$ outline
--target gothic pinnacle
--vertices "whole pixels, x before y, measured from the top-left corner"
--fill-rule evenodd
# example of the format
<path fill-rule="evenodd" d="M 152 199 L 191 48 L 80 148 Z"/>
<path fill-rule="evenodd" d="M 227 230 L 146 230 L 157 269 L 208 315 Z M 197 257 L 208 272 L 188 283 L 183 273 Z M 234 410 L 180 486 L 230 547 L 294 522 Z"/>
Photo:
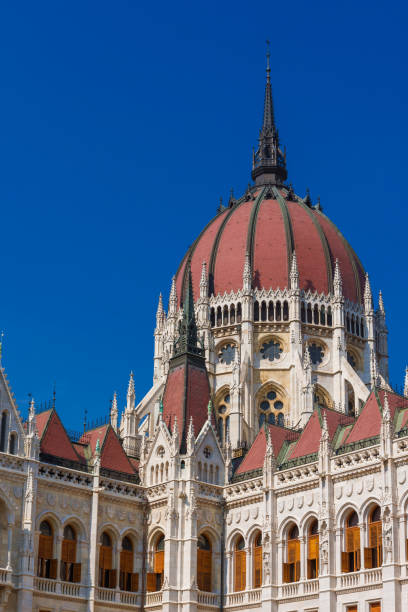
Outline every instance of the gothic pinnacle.
<path fill-rule="evenodd" d="M 173 276 L 172 279 L 171 289 L 169 299 L 169 314 L 174 315 L 176 315 L 177 311 L 177 294 L 176 287 L 175 276 Z"/>
<path fill-rule="evenodd" d="M 312 368 L 312 364 L 309 347 L 307 346 L 306 346 L 304 354 L 303 363 L 303 368 L 305 371 Z"/>
<path fill-rule="evenodd" d="M 380 290 L 379 294 L 379 298 L 378 305 L 379 303 L 378 309 L 381 314 L 385 315 L 385 312 L 383 300 L 382 291 Z"/>
<path fill-rule="evenodd" d="M 338 297 L 342 296 L 342 279 L 338 260 L 336 257 L 334 276 L 333 283 L 334 291 L 334 295 Z"/>
<path fill-rule="evenodd" d="M 118 414 L 117 399 L 117 395 L 116 390 L 113 395 L 113 396 L 110 413 L 110 422 L 112 427 L 116 432 L 117 428 Z"/>
<path fill-rule="evenodd" d="M 129 380 L 128 387 L 127 395 L 129 396 L 133 396 L 135 395 L 135 391 L 134 378 L 133 371 L 131 371 Z"/>
<path fill-rule="evenodd" d="M 207 272 L 207 268 L 206 263 L 204 260 L 202 263 L 201 275 L 200 284 L 200 297 L 203 298 L 207 298 L 208 296 L 208 287 Z"/>
<path fill-rule="evenodd" d="M 365 278 L 364 299 L 365 311 L 368 312 L 372 310 L 372 295 L 370 283 L 368 274 L 367 272 Z"/>
<path fill-rule="evenodd" d="M 408 366 L 406 366 L 405 371 L 404 389 L 404 396 L 408 398 Z"/>
<path fill-rule="evenodd" d="M 252 280 L 250 257 L 248 250 L 246 253 L 244 266 L 243 273 L 243 288 L 246 292 L 251 290 Z"/>
<path fill-rule="evenodd" d="M 298 289 L 299 287 L 299 275 L 297 261 L 296 253 L 297 252 L 293 251 L 292 258 L 290 274 L 290 285 L 291 289 Z"/>

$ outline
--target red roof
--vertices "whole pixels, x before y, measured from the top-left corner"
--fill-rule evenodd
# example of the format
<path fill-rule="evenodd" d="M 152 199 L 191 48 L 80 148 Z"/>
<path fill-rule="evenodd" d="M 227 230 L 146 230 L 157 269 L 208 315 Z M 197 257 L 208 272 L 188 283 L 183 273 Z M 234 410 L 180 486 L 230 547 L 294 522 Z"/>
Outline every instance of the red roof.
<path fill-rule="evenodd" d="M 301 289 L 328 293 L 331 289 L 335 258 L 339 259 L 343 280 L 343 295 L 354 302 L 361 301 L 364 290 L 364 271 L 355 253 L 336 227 L 322 212 L 310 208 L 299 201 L 293 202 L 283 199 L 265 199 L 258 203 L 256 199 L 241 201 L 216 216 L 201 233 L 186 254 L 176 276 L 176 283 L 179 301 L 182 295 L 186 268 L 185 262 L 190 259 L 195 300 L 198 298 L 202 261 L 207 261 L 210 284 L 210 290 L 216 294 L 241 289 L 245 254 L 249 250 L 253 267 L 253 287 L 272 289 L 288 287 L 289 266 L 292 250 L 296 249 Z"/>
<path fill-rule="evenodd" d="M 110 424 L 108 424 L 86 432 L 79 441 L 88 442 L 93 455 L 95 452 L 97 441 L 99 440 L 101 451 L 101 467 L 120 472 L 130 474 L 134 474 L 135 472 L 116 434 Z"/>
<path fill-rule="evenodd" d="M 78 457 L 55 409 L 52 409 L 36 416 L 36 421 L 37 429 L 40 439 L 40 452 L 60 458 L 67 459 L 73 461 L 78 461 Z"/>
<path fill-rule="evenodd" d="M 207 409 L 210 398 L 210 390 L 208 377 L 204 362 L 202 366 L 198 365 L 191 361 L 188 355 L 177 358 L 176 365 L 170 367 L 163 397 L 163 419 L 170 430 L 173 429 L 175 417 L 177 417 L 178 428 L 181 436 L 181 443 L 184 439 L 190 422 L 192 416 L 196 436 L 202 428 L 207 418 L 208 413 Z"/>
<path fill-rule="evenodd" d="M 238 468 L 235 474 L 242 474 L 262 467 L 264 461 L 266 450 L 266 439 L 264 426 L 259 431 L 253 443 L 245 457 Z M 268 425 L 270 438 L 272 444 L 275 457 L 277 457 L 285 440 L 290 440 L 297 436 L 295 433 L 285 428 L 273 425 Z"/>
<path fill-rule="evenodd" d="M 288 459 L 292 459 L 318 452 L 322 431 L 321 423 L 320 419 L 325 415 L 327 420 L 327 424 L 330 442 L 332 441 L 335 433 L 339 425 L 343 425 L 347 423 L 353 423 L 355 419 L 330 409 L 324 408 L 315 409 L 303 430 Z M 319 415 L 320 410 L 321 416 Z"/>
<path fill-rule="evenodd" d="M 382 415 L 382 409 L 384 404 L 385 390 L 372 391 L 357 420 L 349 435 L 345 440 L 345 444 L 347 444 L 376 436 L 380 434 Z M 406 398 L 403 397 L 393 392 L 388 391 L 387 394 L 391 418 L 394 419 L 396 408 L 400 406 L 406 406 Z"/>

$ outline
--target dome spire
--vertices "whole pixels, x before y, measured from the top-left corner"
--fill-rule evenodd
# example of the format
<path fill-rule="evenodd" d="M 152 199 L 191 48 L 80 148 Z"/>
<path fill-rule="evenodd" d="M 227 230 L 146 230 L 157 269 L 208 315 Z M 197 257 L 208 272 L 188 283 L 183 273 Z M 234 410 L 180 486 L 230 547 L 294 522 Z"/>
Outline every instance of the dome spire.
<path fill-rule="evenodd" d="M 252 177 L 257 185 L 269 184 L 280 185 L 287 179 L 286 162 L 286 157 L 279 148 L 279 138 L 275 123 L 272 93 L 270 74 L 270 42 L 266 41 L 267 45 L 266 62 L 266 84 L 265 91 L 263 123 L 259 139 L 259 145 L 257 150 L 253 155 Z"/>

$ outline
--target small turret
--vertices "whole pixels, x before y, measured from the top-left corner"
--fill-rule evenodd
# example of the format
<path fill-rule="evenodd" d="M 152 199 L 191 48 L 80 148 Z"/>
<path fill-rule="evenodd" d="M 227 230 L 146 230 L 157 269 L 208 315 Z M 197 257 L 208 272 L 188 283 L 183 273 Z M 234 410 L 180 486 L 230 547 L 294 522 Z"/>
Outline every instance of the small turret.
<path fill-rule="evenodd" d="M 117 432 L 118 420 L 118 413 L 117 398 L 117 394 L 115 390 L 113 397 L 110 413 L 110 422 L 113 429 Z"/>
<path fill-rule="evenodd" d="M 293 251 L 292 258 L 290 274 L 290 285 L 292 290 L 294 289 L 298 289 L 299 287 L 299 275 L 297 261 L 296 253 L 297 252 Z"/>
<path fill-rule="evenodd" d="M 173 276 L 172 281 L 169 299 L 169 305 L 168 312 L 169 316 L 176 316 L 177 312 L 177 294 L 175 276 Z"/>
<path fill-rule="evenodd" d="M 204 262 L 203 260 L 202 265 L 200 284 L 200 298 L 204 298 L 208 297 L 208 287 L 207 268 L 205 260 Z"/>
<path fill-rule="evenodd" d="M 408 366 L 406 366 L 405 371 L 404 389 L 404 396 L 408 398 Z"/>
<path fill-rule="evenodd" d="M 134 378 L 133 371 L 131 371 L 128 385 L 127 398 L 126 413 L 133 412 L 133 411 L 135 407 L 135 391 Z"/>
<path fill-rule="evenodd" d="M 251 269 L 250 256 L 248 252 L 246 252 L 244 267 L 243 272 L 243 288 L 244 292 L 247 292 L 251 291 L 252 281 L 252 274 Z"/>
<path fill-rule="evenodd" d="M 366 273 L 365 281 L 364 298 L 364 302 L 365 312 L 368 313 L 372 311 L 373 309 L 373 304 L 371 288 L 368 273 Z"/>
<path fill-rule="evenodd" d="M 334 276 L 333 281 L 334 295 L 337 297 L 342 297 L 343 293 L 343 287 L 341 273 L 338 259 L 336 259 L 335 266 Z"/>

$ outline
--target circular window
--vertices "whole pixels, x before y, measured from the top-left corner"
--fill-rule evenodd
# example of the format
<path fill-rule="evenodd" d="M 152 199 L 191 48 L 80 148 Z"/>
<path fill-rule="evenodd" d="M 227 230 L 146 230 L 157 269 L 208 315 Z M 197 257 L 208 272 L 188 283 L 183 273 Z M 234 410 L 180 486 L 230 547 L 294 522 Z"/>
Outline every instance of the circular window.
<path fill-rule="evenodd" d="M 262 346 L 260 352 L 262 358 L 272 362 L 279 359 L 281 354 L 283 350 L 280 343 L 274 340 L 270 340 L 269 342 L 265 342 Z"/>
<path fill-rule="evenodd" d="M 236 350 L 235 346 L 230 344 L 225 344 L 221 349 L 218 354 L 218 360 L 219 362 L 224 364 L 229 365 L 233 362 L 235 358 L 235 354 Z"/>
<path fill-rule="evenodd" d="M 284 404 L 279 396 L 277 391 L 271 389 L 260 397 L 259 406 L 259 418 L 258 422 L 260 428 L 265 422 L 272 425 L 276 424 L 282 426 L 284 425 L 284 416 L 283 414 Z"/>
<path fill-rule="evenodd" d="M 324 351 L 322 346 L 314 342 L 310 344 L 309 343 L 308 347 L 312 363 L 315 365 L 321 364 L 324 358 Z"/>

